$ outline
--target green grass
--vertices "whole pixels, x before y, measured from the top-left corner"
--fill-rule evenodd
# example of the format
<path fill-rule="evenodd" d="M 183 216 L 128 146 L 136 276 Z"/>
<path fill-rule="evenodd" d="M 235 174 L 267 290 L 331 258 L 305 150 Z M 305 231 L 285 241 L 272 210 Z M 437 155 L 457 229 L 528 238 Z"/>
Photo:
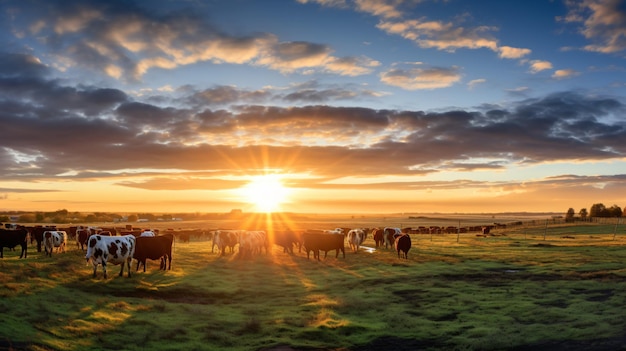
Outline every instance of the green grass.
<path fill-rule="evenodd" d="M 346 253 L 346 259 L 329 254 L 328 259 L 318 262 L 301 253 L 289 256 L 277 248 L 269 255 L 262 254 L 245 261 L 234 255 L 219 256 L 210 252 L 210 241 L 196 239 L 189 243 L 176 243 L 172 271 L 158 271 L 157 261 L 148 262 L 148 272 L 134 272 L 131 278 L 117 276 L 119 266 L 109 267 L 109 279 L 103 279 L 99 268 L 97 278 L 92 278 L 92 268 L 86 265 L 83 252 L 71 245 L 67 253 L 46 257 L 32 248 L 28 259 L 18 260 L 19 252 L 6 252 L 0 263 L 0 349 L 56 350 L 256 350 L 288 346 L 294 349 L 363 350 L 386 349 L 479 350 L 528 349 L 618 349 L 626 347 L 626 320 L 623 313 L 626 302 L 626 240 L 621 233 L 613 240 L 613 225 L 607 233 L 586 225 L 550 228 L 551 234 L 544 241 L 543 233 L 529 235 L 529 228 L 497 230 L 493 236 L 478 237 L 474 234 L 412 235 L 413 243 L 408 260 L 399 259 L 394 251 L 382 249 L 372 252 Z M 365 245 L 375 246 L 370 237 Z"/>

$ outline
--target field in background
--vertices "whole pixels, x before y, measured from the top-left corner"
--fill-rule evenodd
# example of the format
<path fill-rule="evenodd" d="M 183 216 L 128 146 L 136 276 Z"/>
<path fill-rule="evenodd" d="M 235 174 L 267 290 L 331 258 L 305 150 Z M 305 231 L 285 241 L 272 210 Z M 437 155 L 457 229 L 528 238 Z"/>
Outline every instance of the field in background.
<path fill-rule="evenodd" d="M 622 315 L 626 301 L 626 231 L 622 223 L 568 223 L 543 217 L 511 216 L 407 216 L 339 216 L 310 215 L 273 218 L 274 228 L 329 229 L 336 227 L 415 226 L 483 225 L 521 221 L 525 224 L 495 229 L 486 237 L 475 233 L 447 234 L 411 234 L 413 245 L 408 260 L 399 259 L 394 251 L 382 248 L 372 251 L 346 252 L 346 257 L 335 258 L 333 252 L 319 262 L 297 252 L 292 257 L 276 247 L 269 253 L 242 260 L 235 253 L 222 256 L 212 253 L 208 236 L 192 237 L 189 243 L 176 242 L 171 272 L 158 271 L 158 262 L 150 261 L 147 272 L 134 272 L 131 278 L 116 276 L 120 266 L 109 267 L 110 279 L 91 278 L 92 268 L 85 266 L 84 253 L 71 244 L 68 252 L 46 257 L 29 246 L 29 259 L 19 261 L 19 252 L 5 251 L 5 259 L 0 261 L 0 312 L 4 316 L 0 333 L 0 349 L 85 350 L 114 349 L 137 350 L 291 350 L 378 350 L 382 349 L 483 350 L 612 350 L 626 348 L 626 321 Z M 162 229 L 258 228 L 267 219 L 262 215 L 226 221 L 159 223 L 141 223 L 141 226 Z M 375 247 L 371 236 L 364 245 Z"/>

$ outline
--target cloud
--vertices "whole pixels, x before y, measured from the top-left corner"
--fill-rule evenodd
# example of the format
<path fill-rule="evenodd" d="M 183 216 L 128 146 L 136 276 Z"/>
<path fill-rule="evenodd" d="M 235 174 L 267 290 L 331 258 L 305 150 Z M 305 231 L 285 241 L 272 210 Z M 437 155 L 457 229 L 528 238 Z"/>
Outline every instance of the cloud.
<path fill-rule="evenodd" d="M 210 106 L 227 105 L 237 103 L 256 103 L 263 102 L 271 98 L 271 91 L 266 89 L 258 90 L 243 90 L 233 86 L 216 86 L 216 87 L 205 89 L 193 94 L 188 101 L 193 104 L 203 106 L 209 105 Z"/>
<path fill-rule="evenodd" d="M 623 1 L 615 0 L 603 0 L 571 1 L 564 2 L 568 8 L 568 12 L 566 16 L 560 17 L 557 19 L 566 23 L 580 23 L 579 32 L 592 43 L 587 45 L 583 49 L 589 51 L 605 53 L 615 53 L 624 51 L 626 47 L 626 12 Z"/>
<path fill-rule="evenodd" d="M 295 0 L 298 2 L 304 4 L 306 4 L 310 2 L 313 3 L 317 3 L 323 6 L 336 7 L 347 7 L 347 3 L 346 0 Z"/>
<path fill-rule="evenodd" d="M 537 60 L 528 61 L 530 66 L 529 71 L 534 74 L 540 72 L 544 70 L 552 69 L 553 68 L 552 63 L 548 61 Z"/>
<path fill-rule="evenodd" d="M 147 100 L 136 100 L 119 91 L 86 85 L 72 86 L 65 82 L 46 78 L 47 70 L 41 69 L 26 56 L 22 56 L 9 67 L 0 67 L 0 87 L 4 86 L 4 99 L 0 99 L 1 138 L 0 173 L 5 181 L 28 181 L 52 179 L 84 180 L 96 177 L 117 180 L 126 186 L 152 188 L 164 183 L 163 174 L 173 176 L 189 186 L 208 187 L 201 183 L 208 178 L 239 174 L 246 169 L 280 169 L 332 179 L 344 177 L 369 177 L 389 175 L 418 175 L 455 170 L 489 169 L 554 162 L 600 161 L 625 158 L 626 122 L 612 117 L 623 115 L 626 109 L 622 101 L 611 96 L 585 95 L 579 92 L 561 92 L 538 98 L 525 99 L 503 106 L 484 106 L 480 109 L 431 112 L 404 110 L 379 110 L 361 107 L 335 107 L 322 104 L 290 107 L 248 104 L 233 105 L 229 110 L 206 107 L 248 98 L 256 93 L 231 87 L 216 87 L 205 90 L 184 89 L 176 102 L 169 105 L 151 103 Z M 383 79 L 412 88 L 431 87 L 459 80 L 457 69 L 425 68 L 418 66 L 386 72 Z M 332 100 L 350 91 L 339 87 L 327 87 L 311 82 L 306 85 L 290 87 L 291 93 L 269 89 L 264 93 L 301 101 Z M 10 69 L 16 66 L 26 67 L 23 77 Z"/>
<path fill-rule="evenodd" d="M 435 48 L 441 50 L 454 51 L 461 48 L 472 49 L 487 48 L 494 51 L 498 50 L 497 40 L 483 34 L 483 33 L 495 30 L 493 28 L 482 26 L 471 28 L 466 28 L 457 26 L 450 22 L 415 20 L 405 20 L 396 22 L 386 21 L 382 21 L 376 26 L 380 29 L 390 34 L 399 35 L 416 43 L 423 48 Z"/>
<path fill-rule="evenodd" d="M 408 90 L 434 89 L 450 87 L 461 79 L 461 75 L 457 67 L 444 68 L 438 67 L 430 67 L 424 68 L 418 67 L 408 68 L 409 69 L 395 68 L 381 73 L 381 81 L 386 84 L 399 87 Z"/>
<path fill-rule="evenodd" d="M 360 86 L 350 85 L 319 84 L 316 80 L 285 87 L 266 87 L 262 89 L 254 90 L 243 89 L 235 86 L 216 86 L 201 90 L 190 87 L 186 89 L 187 96 L 181 99 L 181 103 L 193 105 L 198 108 L 207 107 L 215 108 L 222 107 L 235 108 L 235 105 L 266 104 L 271 101 L 282 101 L 292 104 L 326 103 L 335 101 L 355 99 L 375 99 L 387 95 L 387 93 L 364 88 Z"/>
<path fill-rule="evenodd" d="M 281 42 L 274 34 L 260 33 L 247 36 L 238 36 L 225 33 L 190 11 L 180 11 L 161 16 L 138 7 L 131 3 L 123 4 L 92 1 L 74 2 L 46 3 L 46 11 L 40 11 L 35 2 L 15 3 L 16 8 L 31 6 L 27 12 L 36 13 L 37 19 L 27 18 L 26 26 L 31 29 L 21 33 L 32 33 L 49 47 L 54 66 L 63 69 L 69 66 L 77 65 L 104 73 L 112 78 L 138 82 L 148 71 L 156 68 L 168 70 L 200 62 L 258 65 L 286 73 L 304 73 L 311 69 L 329 73 L 352 76 L 370 73 L 379 63 L 375 60 L 365 57 L 337 57 L 332 55 L 332 48 L 326 45 L 302 41 Z M 18 28 L 21 18 L 14 21 Z"/>
<path fill-rule="evenodd" d="M 531 50 L 530 49 L 520 48 L 516 48 L 508 46 L 500 46 L 499 48 L 498 46 L 499 57 L 503 58 L 512 59 L 519 59 L 530 54 Z"/>
<path fill-rule="evenodd" d="M 467 85 L 470 90 L 473 89 L 478 85 L 482 84 L 486 82 L 486 79 L 480 78 L 482 79 L 477 79 L 471 80 L 471 81 L 467 83 Z"/>
<path fill-rule="evenodd" d="M 497 31 L 497 27 L 481 26 L 469 27 L 451 21 L 433 20 L 423 17 L 418 19 L 414 18 L 408 18 L 408 13 L 401 10 L 401 6 L 413 3 L 396 0 L 354 0 L 354 7 L 356 11 L 367 13 L 381 19 L 376 27 L 390 35 L 398 35 L 417 44 L 420 48 L 433 48 L 453 52 L 459 49 L 481 49 L 485 48 L 496 52 L 500 58 L 511 59 L 520 59 L 531 54 L 531 49 L 501 45 L 490 33 Z M 315 2 L 323 6 L 343 8 L 350 8 L 349 2 L 344 1 L 326 1 L 322 0 L 316 1 L 298 0 L 302 3 Z"/>
<path fill-rule="evenodd" d="M 559 70 L 556 70 L 552 76 L 552 78 L 559 79 L 565 79 L 580 75 L 580 72 L 576 71 L 572 69 L 563 69 Z"/>
<path fill-rule="evenodd" d="M 355 0 L 355 5 L 357 10 L 359 11 L 368 13 L 372 15 L 377 16 L 384 18 L 394 18 L 401 17 L 402 13 L 396 8 L 396 4 L 400 3 L 400 1 L 365 0 Z"/>

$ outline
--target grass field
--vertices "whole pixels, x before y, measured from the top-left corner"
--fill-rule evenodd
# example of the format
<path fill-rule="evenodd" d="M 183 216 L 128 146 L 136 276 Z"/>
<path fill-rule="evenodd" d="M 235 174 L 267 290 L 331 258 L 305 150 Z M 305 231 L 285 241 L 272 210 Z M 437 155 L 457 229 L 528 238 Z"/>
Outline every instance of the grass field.
<path fill-rule="evenodd" d="M 93 279 L 91 267 L 85 264 L 84 253 L 71 244 L 68 252 L 46 257 L 30 246 L 28 259 L 19 260 L 19 252 L 5 251 L 5 258 L 0 261 L 0 349 L 29 350 L 455 350 L 626 350 L 626 233 L 623 226 L 612 224 L 545 225 L 540 219 L 537 224 L 497 229 L 484 238 L 475 234 L 411 235 L 413 243 L 408 260 L 399 259 L 394 251 L 382 248 L 372 251 L 346 252 L 346 258 L 332 254 L 318 262 L 299 252 L 292 256 L 275 247 L 273 252 L 242 260 L 235 253 L 222 256 L 212 252 L 208 238 L 193 238 L 190 243 L 176 242 L 171 272 L 158 271 L 158 262 L 150 261 L 147 272 L 134 272 L 131 278 L 116 276 L 120 266 L 109 267 L 109 279 L 103 279 L 101 269 Z M 299 228 L 326 228 L 360 226 L 413 226 L 417 223 L 439 224 L 505 222 L 516 218 L 424 217 L 410 220 L 405 217 L 325 217 L 321 215 L 289 222 Z M 176 225 L 203 228 L 252 226 L 258 218 L 245 223 L 182 223 Z M 364 245 L 374 247 L 371 236 Z"/>

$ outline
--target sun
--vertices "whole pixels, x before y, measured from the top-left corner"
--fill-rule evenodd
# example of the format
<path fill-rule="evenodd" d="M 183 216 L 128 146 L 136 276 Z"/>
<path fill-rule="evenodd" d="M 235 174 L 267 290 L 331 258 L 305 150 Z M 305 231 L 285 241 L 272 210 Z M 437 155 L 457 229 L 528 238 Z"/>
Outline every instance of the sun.
<path fill-rule="evenodd" d="M 287 202 L 289 193 L 289 189 L 284 186 L 279 175 L 265 175 L 254 177 L 248 184 L 242 188 L 242 192 L 248 203 L 252 204 L 256 207 L 257 211 L 266 213 L 278 211 L 283 203 Z"/>

